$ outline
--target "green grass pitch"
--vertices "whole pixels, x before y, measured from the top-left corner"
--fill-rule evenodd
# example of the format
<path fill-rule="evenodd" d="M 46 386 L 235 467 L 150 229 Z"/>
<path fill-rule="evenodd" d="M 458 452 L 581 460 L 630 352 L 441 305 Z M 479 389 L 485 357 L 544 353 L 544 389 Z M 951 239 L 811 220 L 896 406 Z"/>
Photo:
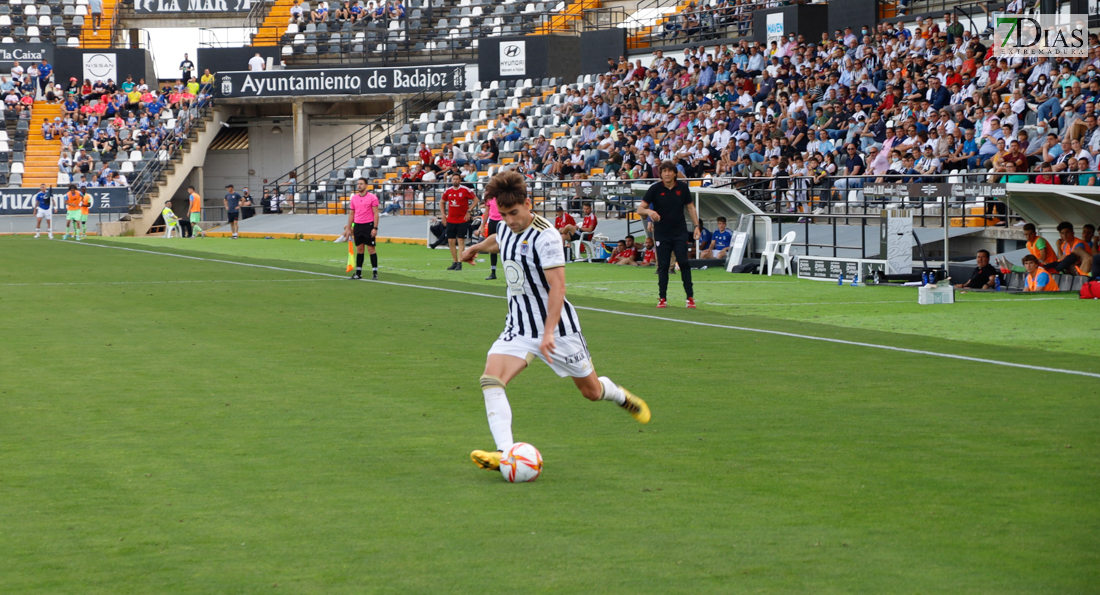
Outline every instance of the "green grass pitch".
<path fill-rule="evenodd" d="M 344 246 L 282 240 L 89 240 L 88 245 L 5 236 L 0 245 L 0 594 L 402 593 L 1094 593 L 1100 591 L 1100 410 L 1096 378 L 675 322 L 682 319 L 1100 373 L 1095 302 L 966 293 L 955 306 L 918 307 L 915 291 L 697 272 L 699 312 L 682 310 L 682 291 L 673 278 L 669 311 L 655 311 L 653 271 L 581 263 L 567 267 L 570 299 L 579 306 L 669 320 L 584 310 L 579 313 L 597 370 L 648 399 L 655 420 L 643 427 L 609 403 L 589 403 L 538 362 L 509 386 L 516 438 L 539 446 L 547 464 L 538 482 L 514 486 L 468 462 L 469 450 L 491 447 L 478 381 L 487 348 L 502 328 L 503 300 L 423 289 L 429 287 L 501 295 L 503 285 L 484 281 L 485 265 L 448 274 L 446 252 L 381 244 L 382 279 L 419 287 L 346 281 L 309 272 L 343 274 Z"/>

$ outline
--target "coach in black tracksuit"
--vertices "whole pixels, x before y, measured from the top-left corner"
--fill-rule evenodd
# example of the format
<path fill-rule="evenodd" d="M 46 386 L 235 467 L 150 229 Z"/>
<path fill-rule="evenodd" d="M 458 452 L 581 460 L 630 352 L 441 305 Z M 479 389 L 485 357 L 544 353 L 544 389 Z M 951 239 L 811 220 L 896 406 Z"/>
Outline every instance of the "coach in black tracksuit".
<path fill-rule="evenodd" d="M 671 254 L 675 253 L 681 271 L 681 275 L 689 307 L 694 307 L 691 272 L 688 260 L 688 242 L 699 238 L 701 229 L 688 184 L 677 180 L 677 171 L 674 163 L 665 160 L 660 166 L 660 174 L 662 181 L 652 185 L 642 200 L 637 212 L 642 218 L 649 217 L 654 221 L 654 238 L 656 246 L 660 301 L 658 307 L 665 307 Z M 684 214 L 685 206 L 694 224 L 694 232 L 689 234 Z"/>

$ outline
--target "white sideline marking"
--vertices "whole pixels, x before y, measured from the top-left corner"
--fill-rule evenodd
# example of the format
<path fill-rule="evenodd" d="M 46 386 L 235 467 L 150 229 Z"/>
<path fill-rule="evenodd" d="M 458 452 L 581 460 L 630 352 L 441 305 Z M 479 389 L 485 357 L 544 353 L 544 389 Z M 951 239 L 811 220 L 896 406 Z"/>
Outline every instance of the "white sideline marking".
<path fill-rule="evenodd" d="M 0 284 L 0 286 L 76 286 L 101 285 L 129 285 L 134 284 L 138 285 L 159 284 L 196 283 L 240 283 L 271 282 L 309 282 L 330 281 L 327 279 L 242 279 L 238 280 L 179 280 L 157 281 L 113 281 L 95 282 L 55 282 L 33 283 L 8 283 Z"/>
<path fill-rule="evenodd" d="M 706 302 L 705 305 L 731 307 L 752 306 L 750 307 L 793 306 L 840 305 L 881 304 L 916 304 L 911 300 L 891 300 L 887 301 L 857 301 L 835 302 L 801 303 L 752 303 L 730 304 Z M 966 300 L 955 302 L 955 304 L 980 304 L 1002 302 L 1029 303 L 1035 301 L 1066 300 L 1079 298 L 1041 297 L 1030 297 L 1028 298 L 996 298 L 985 300 Z"/>
<path fill-rule="evenodd" d="M 663 317 L 652 315 L 623 312 L 591 307 L 573 306 L 579 310 L 704 327 L 732 330 L 877 349 L 1009 367 L 1061 374 L 1100 378 L 1100 373 L 1062 369 L 960 355 L 861 342 L 778 331 Z M 342 275 L 209 258 L 84 242 L 82 245 L 114 249 L 241 266 L 328 277 L 346 279 L 346 276 Z M 417 285 L 378 280 L 371 283 L 499 299 L 505 299 L 504 296 L 469 291 Z"/>
<path fill-rule="evenodd" d="M 743 280 L 709 281 L 695 281 L 693 278 L 693 285 L 722 284 L 798 284 L 798 280 L 788 281 Z M 568 285 L 580 287 L 590 285 L 641 283 L 648 284 L 653 282 L 653 278 L 649 280 L 613 280 L 601 282 L 593 282 L 573 283 Z M 675 278 L 670 275 L 670 280 Z"/>

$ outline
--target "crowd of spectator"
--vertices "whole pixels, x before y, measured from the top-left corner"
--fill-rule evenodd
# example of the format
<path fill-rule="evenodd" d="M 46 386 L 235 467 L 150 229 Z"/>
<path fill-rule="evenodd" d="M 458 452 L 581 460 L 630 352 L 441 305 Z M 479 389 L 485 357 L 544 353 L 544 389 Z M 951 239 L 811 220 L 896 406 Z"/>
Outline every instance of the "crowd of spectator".
<path fill-rule="evenodd" d="M 752 31 L 752 12 L 757 9 L 777 7 L 788 3 L 780 0 L 717 0 L 713 2 L 698 2 L 691 0 L 683 10 L 670 15 L 659 25 L 657 34 L 661 39 L 672 42 L 702 40 L 730 36 L 746 36 Z M 724 36 L 720 33 L 726 28 L 730 29 Z"/>
<path fill-rule="evenodd" d="M 400 20 L 406 18 L 406 10 L 402 0 L 374 1 L 352 0 L 345 0 L 330 3 L 325 0 L 320 0 L 311 7 L 307 1 L 295 0 L 290 11 L 289 24 L 323 23 L 331 20 L 354 23 L 387 22 L 393 20 Z"/>
<path fill-rule="evenodd" d="M 66 88 L 61 90 L 63 113 L 52 122 L 43 118 L 40 125 L 45 140 L 58 140 L 61 144 L 61 154 L 58 163 L 58 173 L 68 175 L 73 182 L 93 186 L 129 186 L 128 176 L 149 159 L 165 159 L 165 154 L 187 137 L 200 107 L 209 102 L 211 89 L 192 77 L 186 83 L 181 79 L 174 84 L 166 84 L 160 89 L 152 88 L 141 78 L 136 83 L 131 75 L 120 84 L 111 79 L 79 82 L 75 77 L 70 79 Z"/>
<path fill-rule="evenodd" d="M 772 43 L 744 42 L 686 49 L 681 60 L 655 52 L 649 59 L 609 59 L 608 69 L 591 83 L 569 91 L 555 110 L 575 142 L 572 151 L 528 132 L 524 115 L 499 120 L 496 139 L 525 139 L 511 166 L 528 172 L 565 179 L 601 167 L 601 177 L 621 179 L 656 178 L 656 165 L 670 159 L 686 177 L 763 178 L 772 188 L 785 190 L 791 211 L 824 188 L 843 190 L 863 187 L 863 178 L 837 179 L 832 176 L 890 176 L 891 181 L 923 181 L 951 171 L 989 174 L 995 182 L 1032 178 L 1039 183 L 1094 185 L 1100 146 L 1095 105 L 1100 99 L 1100 49 L 1096 36 L 1090 34 L 1087 58 L 993 58 L 991 42 L 967 30 L 949 13 L 940 20 L 924 19 L 911 29 L 892 23 L 837 30 L 814 41 L 794 33 Z M 477 168 L 496 161 L 496 142 L 471 159 Z"/>
<path fill-rule="evenodd" d="M 53 68 L 46 59 L 42 59 L 40 63 L 30 62 L 24 67 L 19 61 L 13 61 L 12 66 L 8 74 L 0 75 L 0 91 L 5 110 L 14 110 L 20 119 L 29 119 L 31 115 L 31 108 L 37 96 L 42 96 L 52 102 L 60 101 L 61 93 L 60 87 L 53 84 Z"/>

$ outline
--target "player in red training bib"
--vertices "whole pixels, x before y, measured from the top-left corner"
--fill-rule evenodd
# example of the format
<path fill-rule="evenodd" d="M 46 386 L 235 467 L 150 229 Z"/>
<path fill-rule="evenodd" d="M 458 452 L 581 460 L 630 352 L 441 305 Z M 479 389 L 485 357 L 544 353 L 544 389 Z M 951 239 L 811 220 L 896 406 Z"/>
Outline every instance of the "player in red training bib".
<path fill-rule="evenodd" d="M 446 214 L 446 235 L 452 257 L 453 263 L 447 270 L 461 270 L 461 265 L 458 256 L 465 248 L 465 241 L 468 236 L 471 216 L 469 211 L 470 205 L 477 202 L 477 197 L 470 189 L 462 185 L 462 177 L 456 173 L 452 178 L 452 187 L 447 189 L 441 198 Z"/>

